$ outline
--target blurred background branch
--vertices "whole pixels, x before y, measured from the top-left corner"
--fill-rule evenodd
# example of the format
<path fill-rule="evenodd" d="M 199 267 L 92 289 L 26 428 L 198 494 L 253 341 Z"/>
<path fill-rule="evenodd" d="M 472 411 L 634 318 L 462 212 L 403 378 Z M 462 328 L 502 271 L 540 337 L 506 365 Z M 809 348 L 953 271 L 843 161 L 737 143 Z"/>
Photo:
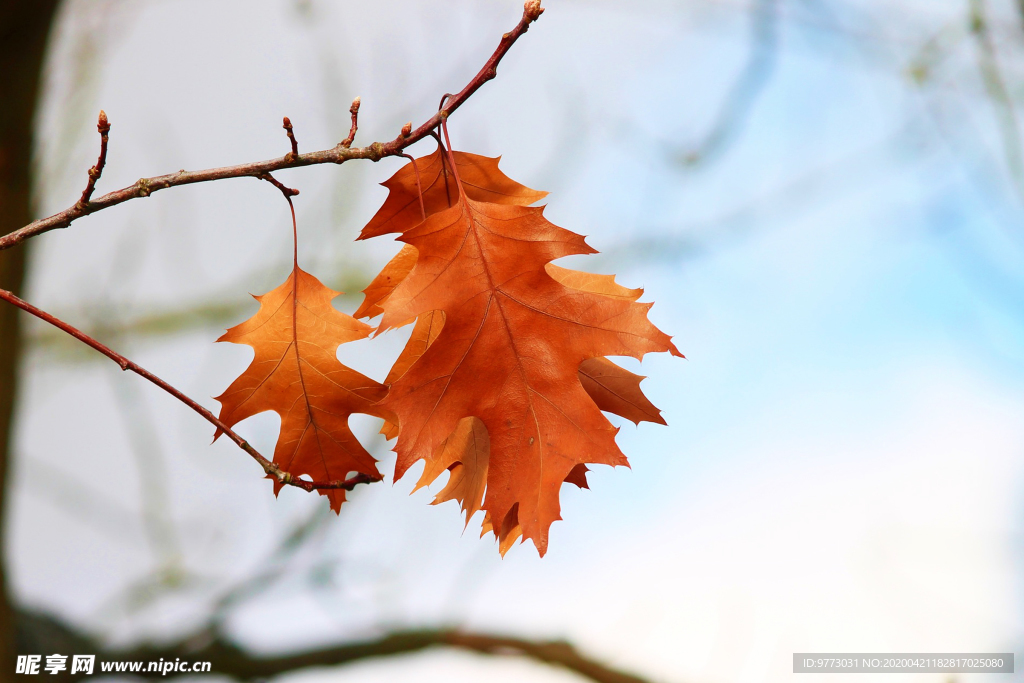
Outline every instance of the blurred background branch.
<path fill-rule="evenodd" d="M 304 651 L 278 657 L 254 655 L 212 633 L 199 633 L 181 642 L 162 647 L 144 646 L 129 650 L 107 650 L 97 641 L 71 629 L 63 622 L 44 615 L 28 613 L 19 615 L 19 650 L 30 652 L 89 652 L 106 661 L 171 661 L 178 659 L 194 662 L 210 662 L 215 673 L 240 680 L 258 680 L 313 668 L 335 667 L 375 658 L 398 656 L 438 647 L 455 648 L 489 656 L 525 658 L 571 671 L 597 683 L 645 683 L 645 679 L 604 666 L 581 654 L 569 643 L 560 641 L 541 642 L 512 637 L 470 633 L 448 629 L 393 632 L 378 639 Z M 86 680 L 92 676 L 67 674 L 50 679 L 56 681 Z M 159 679 L 174 678 L 160 672 L 133 677 Z"/>

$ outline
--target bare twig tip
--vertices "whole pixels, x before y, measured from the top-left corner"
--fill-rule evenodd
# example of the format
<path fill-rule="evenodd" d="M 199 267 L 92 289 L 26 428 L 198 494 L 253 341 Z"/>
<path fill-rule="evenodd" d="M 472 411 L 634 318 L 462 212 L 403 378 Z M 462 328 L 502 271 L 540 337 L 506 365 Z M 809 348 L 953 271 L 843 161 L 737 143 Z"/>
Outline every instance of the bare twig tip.
<path fill-rule="evenodd" d="M 342 148 L 349 148 L 353 142 L 358 128 L 358 114 L 361 103 L 361 99 L 358 95 L 353 101 L 349 111 L 351 115 L 351 124 L 349 134 L 340 144 Z"/>
<path fill-rule="evenodd" d="M 292 123 L 286 115 L 283 119 L 283 128 L 285 129 L 291 145 L 291 150 L 285 157 L 287 163 L 292 163 L 298 158 L 298 147 L 297 140 L 294 135 Z"/>

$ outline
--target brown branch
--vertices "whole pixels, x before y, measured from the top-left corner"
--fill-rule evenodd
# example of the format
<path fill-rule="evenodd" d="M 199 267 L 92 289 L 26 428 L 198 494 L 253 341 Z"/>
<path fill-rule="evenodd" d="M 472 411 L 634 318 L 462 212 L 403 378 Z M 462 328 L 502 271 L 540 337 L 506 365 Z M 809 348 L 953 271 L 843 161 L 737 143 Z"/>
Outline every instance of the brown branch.
<path fill-rule="evenodd" d="M 108 144 L 110 125 L 105 111 L 101 110 L 98 116 L 97 129 L 101 137 L 101 143 L 99 156 L 97 162 L 88 172 L 88 179 L 87 184 L 76 207 L 83 208 L 87 207 L 93 193 L 96 183 L 100 177 L 105 166 Z"/>
<path fill-rule="evenodd" d="M 425 137 L 457 109 L 484 84 L 496 76 L 498 64 L 514 43 L 544 11 L 539 0 L 527 0 L 522 19 L 511 31 L 503 35 L 498 46 L 481 69 L 460 92 L 450 98 L 446 106 L 408 135 L 402 131 L 397 138 L 385 143 L 375 142 L 363 148 L 346 147 L 341 143 L 331 149 L 301 154 L 292 159 L 287 156 L 275 159 L 191 172 L 183 170 L 170 174 L 140 179 L 131 186 L 106 194 L 82 206 L 78 205 L 32 223 L 0 238 L 0 250 L 9 248 L 25 240 L 55 229 L 65 228 L 79 218 L 130 200 L 148 196 L 157 191 L 178 186 L 230 178 L 255 177 L 281 169 L 328 163 L 340 164 L 353 159 L 369 159 L 375 162 L 387 157 L 400 155 L 404 149 Z"/>
<path fill-rule="evenodd" d="M 361 101 L 360 97 L 357 96 L 353 101 L 350 108 L 351 122 L 349 134 L 340 144 L 340 146 L 347 149 L 351 147 L 358 129 L 358 114 L 360 107 Z"/>
<path fill-rule="evenodd" d="M 325 489 L 344 489 L 350 491 L 360 484 L 380 481 L 363 473 L 342 481 L 319 482 L 300 479 L 281 469 L 275 464 L 263 456 L 246 441 L 211 412 L 163 380 L 78 329 L 21 299 L 7 290 L 0 289 L 0 298 L 50 324 L 60 329 L 114 361 L 125 371 L 131 371 L 149 381 L 173 396 L 200 415 L 226 435 L 244 451 L 254 458 L 269 476 L 284 484 L 301 488 L 308 492 Z"/>
<path fill-rule="evenodd" d="M 288 116 L 283 117 L 283 128 L 285 129 L 291 144 L 291 152 L 284 157 L 287 161 L 292 162 L 299 156 L 298 148 L 298 144 L 293 131 L 293 127 Z"/>

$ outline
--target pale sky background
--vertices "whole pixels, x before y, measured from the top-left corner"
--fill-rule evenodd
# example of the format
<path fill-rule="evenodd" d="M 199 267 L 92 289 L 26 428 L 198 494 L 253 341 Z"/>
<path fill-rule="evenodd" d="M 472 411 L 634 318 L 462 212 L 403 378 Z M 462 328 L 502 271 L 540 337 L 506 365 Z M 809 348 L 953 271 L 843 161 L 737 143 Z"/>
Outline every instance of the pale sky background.
<path fill-rule="evenodd" d="M 603 252 L 570 262 L 645 288 L 653 319 L 689 358 L 650 356 L 638 368 L 670 426 L 624 424 L 618 440 L 633 469 L 596 468 L 588 492 L 566 487 L 546 558 L 518 545 L 502 560 L 475 520 L 465 533 L 455 503 L 429 507 L 429 491 L 408 495 L 418 475 L 357 490 L 338 518 L 327 520 L 266 593 L 232 611 L 226 626 L 242 643 L 265 652 L 360 639 L 402 627 L 454 625 L 541 638 L 564 637 L 600 660 L 661 682 L 735 683 L 790 681 L 792 652 L 1024 652 L 1022 524 L 1024 505 L 1024 215 L 995 106 L 986 94 L 965 0 L 778 0 L 776 29 L 755 50 L 763 82 L 732 118 L 721 115 L 752 51 L 751 6 L 739 0 L 550 1 L 542 19 L 515 46 L 493 80 L 450 120 L 456 148 L 502 158 L 502 170 L 529 186 L 550 191 L 546 215 Z M 42 214 L 73 204 L 96 154 L 95 115 L 103 107 L 113 124 L 102 193 L 149 175 L 274 157 L 288 151 L 280 117 L 292 118 L 301 150 L 325 149 L 346 135 L 350 99 L 363 96 L 358 144 L 393 138 L 404 122 L 426 120 L 443 92 L 460 90 L 522 13 L 519 1 L 412 2 L 81 0 L 67 3 L 51 56 L 40 149 Z M 14 587 L 28 604 L 60 613 L 117 641 L 181 634 L 206 618 L 210 602 L 235 580 L 260 572 L 287 531 L 327 502 L 292 489 L 275 500 L 257 465 L 226 440 L 210 446 L 210 425 L 154 388 L 72 345 L 51 343 L 32 353 L 20 415 L 11 561 Z M 290 226 L 280 194 L 266 183 L 242 179 L 162 191 L 38 238 L 28 299 L 79 326 L 109 328 L 104 340 L 210 407 L 252 356 L 242 347 L 212 341 L 256 308 L 247 296 L 276 286 L 288 273 Z M 335 302 L 352 313 L 360 290 L 398 247 L 387 238 L 351 241 L 387 194 L 379 186 L 401 163 L 389 160 L 281 172 L 278 179 L 301 190 L 297 203 L 302 267 L 354 295 Z M 434 651 L 295 676 L 304 681 L 573 681 L 568 673 L 521 661 Z M 1011 1 L 990 1 L 992 29 L 1011 99 L 1024 97 L 1024 29 Z M 212 303 L 243 306 L 236 318 L 167 335 L 108 331 L 154 313 Z M 405 339 L 395 332 L 341 348 L 342 361 L 381 380 Z M 273 450 L 278 418 L 256 416 L 237 428 L 265 453 Z M 679 161 L 724 120 L 730 124 L 722 148 L 697 165 Z M 394 461 L 371 419 L 354 419 L 388 472 Z M 946 675 L 889 675 L 884 681 L 946 681 Z M 1012 676 L 958 676 L 956 680 L 1001 683 Z"/>

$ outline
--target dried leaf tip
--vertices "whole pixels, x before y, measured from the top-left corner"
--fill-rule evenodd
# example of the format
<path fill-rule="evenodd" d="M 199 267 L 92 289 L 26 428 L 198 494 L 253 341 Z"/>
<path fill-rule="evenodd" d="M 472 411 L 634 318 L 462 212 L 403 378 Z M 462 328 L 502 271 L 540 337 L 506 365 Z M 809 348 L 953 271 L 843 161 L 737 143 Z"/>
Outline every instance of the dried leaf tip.
<path fill-rule="evenodd" d="M 408 122 L 402 127 L 401 132 L 402 137 L 409 137 L 412 132 L 412 121 Z"/>
<path fill-rule="evenodd" d="M 541 0 L 527 0 L 524 6 L 524 14 L 531 22 L 536 21 L 545 10 L 541 6 Z"/>
<path fill-rule="evenodd" d="M 106 135 L 110 129 L 110 125 L 106 114 L 104 110 L 100 110 L 98 118 L 97 128 L 98 132 L 102 135 Z"/>

